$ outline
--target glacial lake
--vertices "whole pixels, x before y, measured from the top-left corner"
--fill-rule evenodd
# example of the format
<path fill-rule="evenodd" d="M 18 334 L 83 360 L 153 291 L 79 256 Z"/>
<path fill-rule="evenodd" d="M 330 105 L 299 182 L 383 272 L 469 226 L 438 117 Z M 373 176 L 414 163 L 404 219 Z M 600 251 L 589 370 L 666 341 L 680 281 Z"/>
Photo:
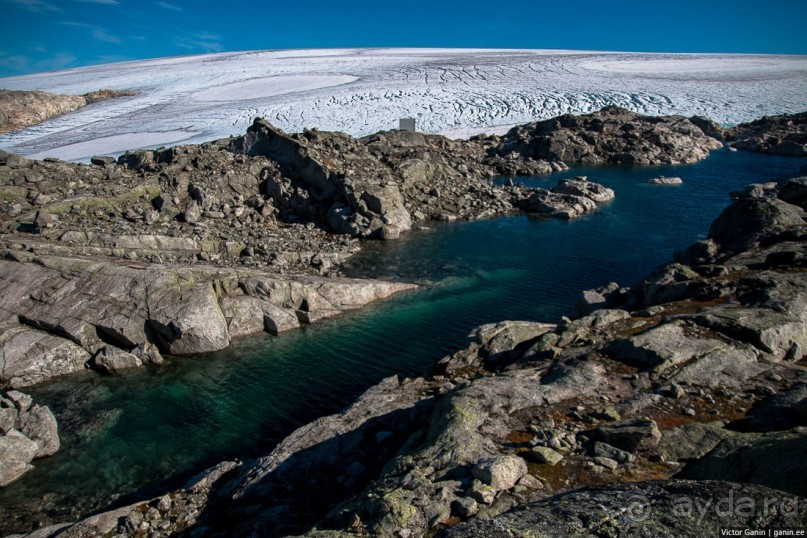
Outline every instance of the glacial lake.
<path fill-rule="evenodd" d="M 408 280 L 422 284 L 422 288 L 356 312 L 277 337 L 263 336 L 238 341 L 226 351 L 197 357 L 176 358 L 160 368 L 146 368 L 107 378 L 90 372 L 58 380 L 30 391 L 38 403 L 50 405 L 59 419 L 63 446 L 57 456 L 35 461 L 36 469 L 0 493 L 0 535 L 20 528 L 19 523 L 41 520 L 42 514 L 60 522 L 164 492 L 220 460 L 262 456 L 292 430 L 322 415 L 338 412 L 374 383 L 393 374 L 418 374 L 445 355 L 467 346 L 469 332 L 479 324 L 515 319 L 555 322 L 570 311 L 581 290 L 614 281 L 630 286 L 682 248 L 706 236 L 710 222 L 730 203 L 728 192 L 753 182 L 771 181 L 795 174 L 807 160 L 718 150 L 703 162 L 692 165 L 576 168 L 550 176 L 520 180 L 531 186 L 553 186 L 562 178 L 584 175 L 615 190 L 616 199 L 595 213 L 574 221 L 540 219 L 521 214 L 471 222 L 432 223 L 429 230 L 412 232 L 397 241 L 370 243 L 343 268 L 348 275 Z M 661 175 L 682 177 L 683 186 L 648 186 L 647 179 Z"/>

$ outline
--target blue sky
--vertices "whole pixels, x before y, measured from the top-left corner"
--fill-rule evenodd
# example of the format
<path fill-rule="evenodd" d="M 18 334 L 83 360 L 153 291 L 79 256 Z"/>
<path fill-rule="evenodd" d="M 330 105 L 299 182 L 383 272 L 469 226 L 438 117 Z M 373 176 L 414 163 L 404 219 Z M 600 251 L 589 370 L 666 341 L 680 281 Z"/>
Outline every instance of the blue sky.
<path fill-rule="evenodd" d="M 554 48 L 664 52 L 721 52 L 807 54 L 807 0 L 659 1 L 651 0 L 535 0 L 529 1 L 457 0 L 333 0 L 180 1 L 90 0 L 0 0 L 0 77 L 135 59 L 238 50 L 330 47 L 439 47 Z"/>

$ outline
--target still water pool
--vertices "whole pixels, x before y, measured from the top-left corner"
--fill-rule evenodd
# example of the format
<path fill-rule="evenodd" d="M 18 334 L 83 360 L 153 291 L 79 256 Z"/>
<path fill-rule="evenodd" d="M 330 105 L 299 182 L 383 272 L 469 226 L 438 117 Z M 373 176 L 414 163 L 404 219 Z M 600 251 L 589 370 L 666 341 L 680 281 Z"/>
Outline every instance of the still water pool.
<path fill-rule="evenodd" d="M 395 242 L 371 243 L 343 269 L 348 275 L 410 280 L 423 284 L 422 288 L 357 312 L 279 337 L 258 337 L 240 341 L 224 352 L 175 360 L 160 368 L 138 370 L 107 378 L 89 373 L 59 380 L 31 391 L 38 402 L 51 405 L 60 421 L 64 447 L 56 456 L 36 462 L 36 469 L 0 493 L 0 532 L 26 527 L 23 522 L 72 519 L 115 503 L 122 503 L 166 490 L 218 460 L 263 455 L 293 429 L 317 417 L 338 411 L 368 387 L 388 375 L 419 373 L 439 358 L 465 346 L 468 332 L 477 325 L 508 319 L 555 321 L 569 310 L 580 290 L 614 281 L 629 286 L 691 242 L 705 237 L 709 224 L 729 202 L 727 193 L 752 182 L 769 181 L 793 175 L 807 160 L 720 151 L 699 164 L 678 166 L 578 168 L 552 176 L 522 180 L 533 186 L 552 186 L 561 178 L 582 174 L 615 190 L 616 199 L 598 212 L 572 222 L 537 219 L 522 214 L 480 221 L 433 224 L 430 230 L 413 232 Z M 658 175 L 679 176 L 685 183 L 680 186 L 653 186 L 645 181 Z"/>

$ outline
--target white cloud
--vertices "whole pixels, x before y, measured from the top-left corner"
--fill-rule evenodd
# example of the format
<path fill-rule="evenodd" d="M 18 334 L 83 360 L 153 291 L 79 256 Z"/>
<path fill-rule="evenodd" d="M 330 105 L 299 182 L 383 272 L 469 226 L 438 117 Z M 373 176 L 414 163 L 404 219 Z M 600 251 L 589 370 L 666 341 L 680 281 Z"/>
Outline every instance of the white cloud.
<path fill-rule="evenodd" d="M 55 5 L 49 3 L 43 0 L 4 0 L 4 3 L 9 3 L 31 12 L 36 13 L 58 13 L 63 11 L 63 9 Z"/>
<path fill-rule="evenodd" d="M 206 32 L 199 33 L 190 33 L 175 35 L 174 40 L 175 46 L 197 52 L 221 52 L 224 48 L 220 41 L 222 36 Z"/>
<path fill-rule="evenodd" d="M 155 3 L 156 6 L 169 10 L 176 11 L 183 11 L 183 8 L 180 7 L 166 2 L 160 1 L 156 2 Z"/>
<path fill-rule="evenodd" d="M 33 62 L 28 56 L 20 55 L 9 56 L 5 55 L 0 55 L 0 67 L 13 71 L 20 72 L 28 72 L 51 71 L 63 69 L 71 66 L 76 62 L 76 58 L 73 54 L 62 52 L 48 58 Z"/>
<path fill-rule="evenodd" d="M 42 60 L 35 63 L 33 65 L 35 71 L 51 71 L 63 69 L 69 67 L 76 62 L 76 57 L 72 54 L 63 52 L 57 54 L 53 57 Z"/>
<path fill-rule="evenodd" d="M 0 67 L 13 71 L 24 71 L 27 67 L 29 63 L 28 57 L 20 55 L 10 56 L 2 55 L 0 58 Z"/>
<path fill-rule="evenodd" d="M 91 35 L 97 40 L 110 43 L 121 43 L 121 38 L 109 33 L 105 30 L 101 28 L 96 28 L 91 31 Z"/>
<path fill-rule="evenodd" d="M 63 25 L 87 29 L 93 38 L 99 41 L 110 43 L 121 43 L 122 39 L 115 35 L 111 34 L 106 30 L 98 26 L 84 23 L 68 22 L 62 22 Z"/>

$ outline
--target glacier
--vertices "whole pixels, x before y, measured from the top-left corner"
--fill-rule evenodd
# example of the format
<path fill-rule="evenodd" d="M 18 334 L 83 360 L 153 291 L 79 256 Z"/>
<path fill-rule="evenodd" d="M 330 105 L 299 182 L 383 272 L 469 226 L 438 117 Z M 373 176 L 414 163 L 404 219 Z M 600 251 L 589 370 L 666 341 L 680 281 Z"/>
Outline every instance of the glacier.
<path fill-rule="evenodd" d="M 79 162 L 97 154 L 115 155 L 131 149 L 181 143 L 198 143 L 243 133 L 257 115 L 287 131 L 298 132 L 306 128 L 343 131 L 355 136 L 396 128 L 399 117 L 416 117 L 418 130 L 454 137 L 501 133 L 518 124 L 570 113 L 587 113 L 614 104 L 648 115 L 677 114 L 707 116 L 727 126 L 769 115 L 807 111 L 807 56 L 703 54 L 662 54 L 588 51 L 431 49 L 331 49 L 223 53 L 127 62 L 0 79 L 0 87 L 13 90 L 35 90 L 77 95 L 100 89 L 135 90 L 139 95 L 100 102 L 33 127 L 0 136 L 0 149 L 36 158 L 55 157 Z"/>

